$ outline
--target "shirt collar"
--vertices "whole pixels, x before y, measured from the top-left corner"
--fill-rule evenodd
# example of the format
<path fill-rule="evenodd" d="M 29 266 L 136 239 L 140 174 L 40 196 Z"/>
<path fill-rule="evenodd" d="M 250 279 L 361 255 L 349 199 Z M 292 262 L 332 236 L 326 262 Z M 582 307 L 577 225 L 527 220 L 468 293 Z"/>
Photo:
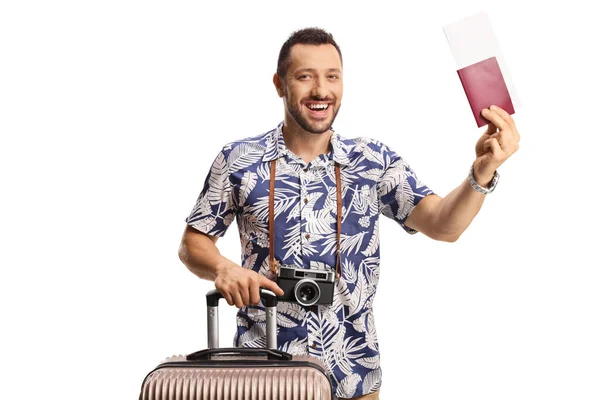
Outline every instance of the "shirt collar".
<path fill-rule="evenodd" d="M 283 121 L 278 124 L 277 128 L 271 131 L 267 139 L 266 148 L 262 160 L 264 162 L 268 162 L 282 157 L 291 152 L 285 145 L 282 129 L 284 124 Z M 332 129 L 331 143 L 333 160 L 341 165 L 348 165 L 349 163 L 348 154 L 346 149 L 340 141 L 340 136 Z"/>

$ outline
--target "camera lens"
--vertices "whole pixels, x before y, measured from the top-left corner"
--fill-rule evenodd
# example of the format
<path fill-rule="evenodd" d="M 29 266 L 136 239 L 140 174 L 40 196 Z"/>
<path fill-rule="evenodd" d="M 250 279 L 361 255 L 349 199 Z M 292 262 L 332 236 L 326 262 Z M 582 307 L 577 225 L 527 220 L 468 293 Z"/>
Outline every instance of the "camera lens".
<path fill-rule="evenodd" d="M 298 303 L 304 306 L 310 306 L 316 304 L 320 297 L 320 289 L 318 285 L 313 280 L 309 279 L 303 279 L 298 282 L 295 287 L 294 292 L 296 299 Z"/>
<path fill-rule="evenodd" d="M 315 296 L 316 292 L 314 288 L 314 287 L 304 285 L 299 291 L 299 296 L 303 302 L 310 302 Z"/>

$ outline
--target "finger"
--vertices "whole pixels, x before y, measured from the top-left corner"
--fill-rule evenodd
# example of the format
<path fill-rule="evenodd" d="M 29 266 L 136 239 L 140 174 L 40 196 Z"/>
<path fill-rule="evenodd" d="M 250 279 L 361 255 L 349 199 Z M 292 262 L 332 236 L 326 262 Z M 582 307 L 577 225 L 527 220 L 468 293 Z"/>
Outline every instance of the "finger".
<path fill-rule="evenodd" d="M 244 306 L 243 301 L 241 296 L 239 292 L 233 292 L 232 295 L 233 303 L 234 303 L 236 307 L 241 308 Z"/>
<path fill-rule="evenodd" d="M 233 305 L 233 299 L 232 299 L 230 287 L 228 285 L 224 285 L 222 284 L 222 280 L 218 279 L 215 282 L 215 287 L 221 294 L 226 301 L 230 306 Z"/>
<path fill-rule="evenodd" d="M 507 141 L 507 135 L 505 131 L 500 131 L 496 133 L 491 135 L 490 138 L 495 138 L 500 146 L 502 148 L 503 148 Z"/>
<path fill-rule="evenodd" d="M 259 290 L 260 290 L 258 282 L 254 281 L 252 281 L 249 288 L 250 296 L 250 304 L 255 305 L 257 305 L 260 301 L 260 294 Z"/>
<path fill-rule="evenodd" d="M 502 149 L 499 143 L 498 142 L 497 138 L 489 138 L 484 144 L 484 148 L 490 151 L 491 151 L 492 155 L 497 158 L 501 158 L 502 154 Z"/>
<path fill-rule="evenodd" d="M 514 137 L 516 136 L 512 136 L 505 134 L 498 138 L 498 141 L 502 150 L 506 155 L 510 155 L 517 151 L 519 147 L 518 140 Z"/>
<path fill-rule="evenodd" d="M 520 135 L 516 127 L 515 121 L 514 120 L 510 114 L 504 110 L 496 106 L 491 106 L 491 109 L 498 113 L 508 124 L 511 128 L 512 134 L 513 139 L 518 142 L 520 139 Z"/>
<path fill-rule="evenodd" d="M 230 293 L 228 292 L 222 292 L 222 294 L 224 298 L 228 304 L 228 305 L 233 306 L 234 304 L 233 299 Z"/>
<path fill-rule="evenodd" d="M 244 306 L 250 305 L 250 288 L 251 287 L 247 286 L 239 289 L 241 290 L 239 291 L 241 299 L 242 302 Z"/>
<path fill-rule="evenodd" d="M 266 289 L 270 290 L 278 296 L 283 296 L 284 292 L 275 282 L 261 275 L 260 282 L 260 286 Z"/>
<path fill-rule="evenodd" d="M 486 135 L 490 135 L 495 133 L 497 132 L 497 128 L 493 123 L 489 123 L 485 132 Z"/>
<path fill-rule="evenodd" d="M 514 129 L 515 129 L 515 125 L 514 121 L 512 117 L 508 112 L 501 108 L 495 105 L 491 105 L 490 109 L 495 112 L 505 121 Z"/>
<path fill-rule="evenodd" d="M 482 110 L 482 116 L 489 121 L 495 125 L 499 130 L 503 130 L 508 126 L 509 126 L 507 122 L 495 111 L 487 109 L 483 109 L 485 110 Z"/>

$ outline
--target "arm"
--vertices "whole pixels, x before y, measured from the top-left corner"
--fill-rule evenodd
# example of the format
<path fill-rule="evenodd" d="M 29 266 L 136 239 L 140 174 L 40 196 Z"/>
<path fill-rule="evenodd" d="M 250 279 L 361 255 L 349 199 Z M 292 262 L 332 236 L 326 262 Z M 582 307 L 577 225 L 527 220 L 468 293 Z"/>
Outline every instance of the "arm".
<path fill-rule="evenodd" d="M 434 195 L 430 195 L 422 199 L 407 219 L 405 224 L 411 228 L 423 233 L 427 236 L 436 240 L 451 242 L 455 242 L 470 224 L 479 211 L 483 203 L 485 195 L 474 190 L 471 186 L 467 179 L 444 198 Z"/>
<path fill-rule="evenodd" d="M 406 220 L 406 225 L 434 239 L 451 242 L 456 241 L 467 228 L 479 211 L 484 201 L 485 195 L 473 189 L 466 178 L 461 184 L 444 198 L 434 195 L 427 196 L 421 200 Z M 473 165 L 475 179 L 480 186 L 488 187 L 497 168 L 517 150 L 520 137 L 512 118 L 507 112 L 493 105 L 490 110 L 484 109 L 482 113 L 491 122 L 484 133 L 476 144 L 476 159 Z"/>
<path fill-rule="evenodd" d="M 240 309 L 243 305 L 258 304 L 260 299 L 259 288 L 263 287 L 272 291 L 277 295 L 282 296 L 283 292 L 276 283 L 252 270 L 241 267 L 220 254 L 216 246 L 217 237 L 205 234 L 187 225 L 183 235 L 179 250 L 179 258 L 190 271 L 200 278 L 213 281 L 217 290 L 222 293 L 229 305 L 235 304 Z"/>
<path fill-rule="evenodd" d="M 185 230 L 182 239 L 179 249 L 179 258 L 189 270 L 201 279 L 209 280 L 214 282 L 217 276 L 217 271 L 230 261 L 221 255 L 216 246 L 218 237 L 209 235 L 196 230 L 188 225 Z"/>

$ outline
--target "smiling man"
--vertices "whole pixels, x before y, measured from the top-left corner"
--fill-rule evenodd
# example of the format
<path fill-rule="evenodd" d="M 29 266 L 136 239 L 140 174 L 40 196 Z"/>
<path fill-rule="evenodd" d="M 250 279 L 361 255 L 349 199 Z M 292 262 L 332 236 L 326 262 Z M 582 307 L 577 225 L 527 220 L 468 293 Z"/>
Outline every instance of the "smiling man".
<path fill-rule="evenodd" d="M 379 214 L 393 219 L 409 234 L 420 232 L 435 240 L 456 241 L 479 211 L 487 194 L 493 191 L 498 181 L 497 168 L 518 149 L 519 134 L 511 116 L 495 106 L 481 112 L 491 122 L 476 144 L 475 159 L 467 176 L 457 188 L 443 198 L 433 193 L 395 151 L 366 134 L 354 139 L 343 137 L 332 129 L 343 96 L 343 65 L 341 51 L 331 35 L 320 29 L 311 28 L 294 32 L 282 47 L 273 81 L 277 94 L 283 99 L 284 120 L 265 134 L 226 144 L 217 155 L 194 207 L 188 218 L 179 253 L 181 261 L 198 277 L 213 281 L 228 303 L 238 307 L 235 346 L 265 347 L 265 312 L 259 297 L 259 288 L 264 287 L 283 297 L 284 291 L 275 283 L 281 266 L 332 273 L 333 301 L 314 305 L 293 301 L 281 301 L 278 306 L 278 349 L 297 355 L 309 354 L 318 358 L 327 366 L 337 396 L 342 399 L 377 399 L 382 380 L 377 337 L 372 306 L 379 277 Z M 241 265 L 220 255 L 215 244 L 236 218 L 242 249 Z"/>

